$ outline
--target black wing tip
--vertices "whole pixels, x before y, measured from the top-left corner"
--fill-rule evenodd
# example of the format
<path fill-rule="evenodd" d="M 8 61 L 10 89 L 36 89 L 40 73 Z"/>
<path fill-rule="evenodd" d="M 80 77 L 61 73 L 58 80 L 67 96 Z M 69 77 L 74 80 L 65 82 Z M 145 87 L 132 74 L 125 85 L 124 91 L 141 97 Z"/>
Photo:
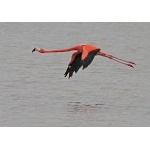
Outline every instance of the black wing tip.
<path fill-rule="evenodd" d="M 69 78 L 73 76 L 73 69 L 72 71 L 71 66 L 68 66 L 68 67 L 64 75 L 64 77 L 67 77 L 68 73 L 69 75 L 68 79 L 71 79 Z"/>

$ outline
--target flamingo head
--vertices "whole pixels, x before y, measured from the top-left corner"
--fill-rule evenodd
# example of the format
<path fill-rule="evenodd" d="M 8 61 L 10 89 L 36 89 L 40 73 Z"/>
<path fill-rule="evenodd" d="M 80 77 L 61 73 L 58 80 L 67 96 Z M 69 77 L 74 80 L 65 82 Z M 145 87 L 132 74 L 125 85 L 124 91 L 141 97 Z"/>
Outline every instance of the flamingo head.
<path fill-rule="evenodd" d="M 32 51 L 32 53 L 36 51 L 40 51 L 40 48 L 34 48 Z"/>

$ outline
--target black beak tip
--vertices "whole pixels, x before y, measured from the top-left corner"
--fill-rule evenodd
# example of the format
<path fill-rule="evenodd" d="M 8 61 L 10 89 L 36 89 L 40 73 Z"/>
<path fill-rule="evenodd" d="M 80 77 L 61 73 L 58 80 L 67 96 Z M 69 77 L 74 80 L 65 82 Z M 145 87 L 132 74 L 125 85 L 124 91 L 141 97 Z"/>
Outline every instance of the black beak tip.
<path fill-rule="evenodd" d="M 34 52 L 36 48 L 35 47 L 32 51 L 32 54 Z"/>

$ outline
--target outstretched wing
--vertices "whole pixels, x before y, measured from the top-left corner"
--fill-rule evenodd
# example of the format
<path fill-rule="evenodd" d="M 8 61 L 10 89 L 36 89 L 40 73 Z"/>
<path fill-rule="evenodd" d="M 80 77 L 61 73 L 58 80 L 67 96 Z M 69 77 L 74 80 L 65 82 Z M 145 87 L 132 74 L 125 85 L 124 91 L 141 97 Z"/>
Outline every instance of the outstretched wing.
<path fill-rule="evenodd" d="M 87 68 L 92 62 L 94 58 L 100 50 L 101 49 L 97 49 L 88 51 L 85 49 L 83 52 L 82 57 L 82 61 L 81 62 L 83 66 L 83 69 Z"/>
<path fill-rule="evenodd" d="M 83 53 L 77 53 L 76 56 L 74 56 L 74 60 L 70 63 L 64 75 L 65 75 L 65 78 L 69 73 L 69 78 L 72 77 L 74 72 L 76 72 L 76 74 L 81 67 L 82 66 L 81 61 L 81 54 Z M 75 54 L 74 52 L 73 56 L 74 54 Z"/>

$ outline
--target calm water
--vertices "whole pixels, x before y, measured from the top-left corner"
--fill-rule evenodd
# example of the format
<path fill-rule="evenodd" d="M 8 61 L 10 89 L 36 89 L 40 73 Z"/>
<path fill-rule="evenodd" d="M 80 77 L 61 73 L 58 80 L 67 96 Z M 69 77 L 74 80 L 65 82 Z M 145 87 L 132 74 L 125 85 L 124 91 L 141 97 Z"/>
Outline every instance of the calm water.
<path fill-rule="evenodd" d="M 150 49 L 150 23 L 0 23 L 0 67 L 1 71 L 0 78 L 0 126 L 49 126 L 89 126 L 93 127 L 108 126 L 150 126 Z M 69 80 L 63 76 L 72 53 L 43 54 L 35 53 L 31 54 L 31 50 L 35 47 L 41 47 L 49 49 L 62 48 L 69 47 L 79 43 L 91 43 L 96 45 L 107 52 L 124 59 L 131 60 L 137 63 L 136 67 L 133 69 L 99 56 L 96 57 L 91 65 L 84 71 L 81 70 Z"/>

